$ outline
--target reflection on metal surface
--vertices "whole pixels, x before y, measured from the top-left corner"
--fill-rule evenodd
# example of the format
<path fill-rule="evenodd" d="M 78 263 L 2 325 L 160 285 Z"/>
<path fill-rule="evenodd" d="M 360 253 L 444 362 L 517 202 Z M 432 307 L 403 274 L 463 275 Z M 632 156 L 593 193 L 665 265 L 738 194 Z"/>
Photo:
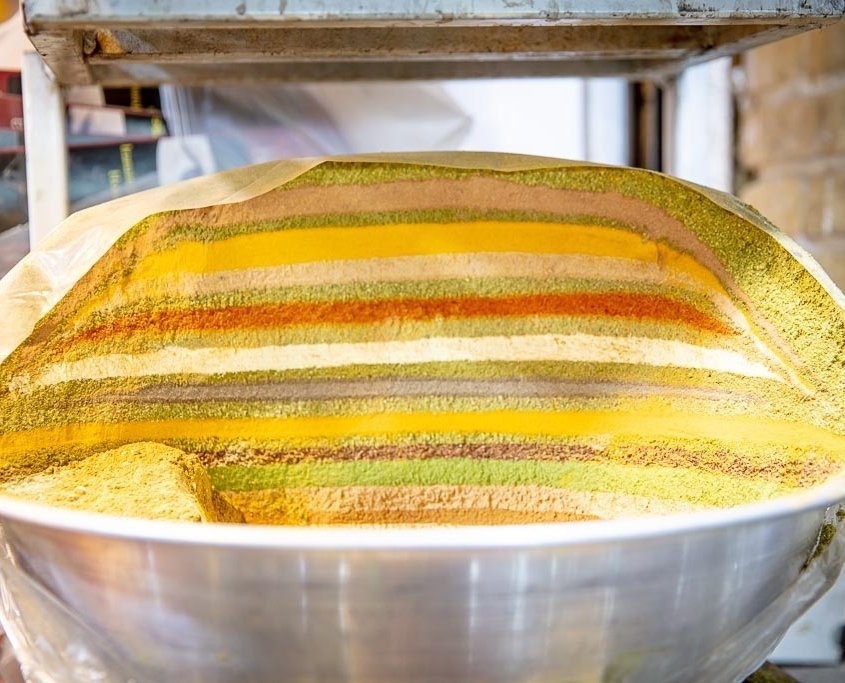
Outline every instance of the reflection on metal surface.
<path fill-rule="evenodd" d="M 86 515 L 71 515 L 63 530 L 4 501 L 2 515 L 5 551 L 2 560 L 3 622 L 34 680 L 113 681 L 205 680 L 434 681 L 718 681 L 738 680 L 760 664 L 792 619 L 831 582 L 845 556 L 842 535 L 803 573 L 825 511 L 812 505 L 785 515 L 742 516 L 715 524 L 691 524 L 612 537 L 605 526 L 569 524 L 501 529 L 501 540 L 478 528 L 438 530 L 314 530 L 292 535 L 284 529 L 244 529 L 208 526 L 194 542 L 177 542 L 167 534 L 190 534 L 191 526 L 133 522 L 122 535 L 121 520 L 108 518 L 92 528 Z M 619 522 L 628 533 L 639 523 Z M 589 528 L 605 530 L 589 539 Z"/>

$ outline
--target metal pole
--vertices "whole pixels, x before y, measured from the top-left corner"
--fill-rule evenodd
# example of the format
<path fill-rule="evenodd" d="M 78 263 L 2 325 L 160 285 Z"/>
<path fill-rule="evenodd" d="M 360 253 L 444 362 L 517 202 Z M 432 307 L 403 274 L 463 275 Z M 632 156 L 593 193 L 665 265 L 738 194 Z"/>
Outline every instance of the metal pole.
<path fill-rule="evenodd" d="M 655 81 L 644 81 L 631 84 L 629 105 L 631 126 L 630 131 L 630 157 L 632 166 L 658 171 L 663 171 L 663 155 L 662 110 L 663 100 L 660 86 Z"/>
<path fill-rule="evenodd" d="M 30 249 L 68 215 L 68 161 L 65 122 L 65 105 L 62 91 L 49 68 L 38 53 L 28 53 L 23 56 L 22 69 L 22 89 L 24 124 Z"/>

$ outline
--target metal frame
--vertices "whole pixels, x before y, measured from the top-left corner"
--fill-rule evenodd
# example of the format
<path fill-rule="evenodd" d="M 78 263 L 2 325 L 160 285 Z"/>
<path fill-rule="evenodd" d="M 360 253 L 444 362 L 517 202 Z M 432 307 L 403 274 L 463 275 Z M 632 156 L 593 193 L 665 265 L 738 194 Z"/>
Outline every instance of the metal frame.
<path fill-rule="evenodd" d="M 30 0 L 24 4 L 25 21 L 33 43 L 63 84 L 181 83 L 267 79 L 299 81 L 406 78 L 453 78 L 544 75 L 618 75 L 655 78 L 677 73 L 688 64 L 739 51 L 838 19 L 845 11 L 845 0 L 716 0 L 710 3 L 666 0 L 574 0 L 540 3 L 518 0 L 334 0 L 173 0 L 157 3 L 140 3 L 135 0 Z"/>
<path fill-rule="evenodd" d="M 24 17 L 28 34 L 47 66 L 42 67 L 33 55 L 24 71 L 25 117 L 31 154 L 27 168 L 33 241 L 50 230 L 67 211 L 67 175 L 66 156 L 60 159 L 56 150 L 65 146 L 61 85 L 88 84 L 112 85 L 257 81 L 346 81 L 360 79 L 430 79 L 530 76 L 622 76 L 671 82 L 684 67 L 718 56 L 726 55 L 838 20 L 845 12 L 845 0 L 640 0 L 634 4 L 625 0 L 446 0 L 176 0 L 150 3 L 133 0 L 24 0 Z M 44 204 L 52 191 L 53 205 Z"/>

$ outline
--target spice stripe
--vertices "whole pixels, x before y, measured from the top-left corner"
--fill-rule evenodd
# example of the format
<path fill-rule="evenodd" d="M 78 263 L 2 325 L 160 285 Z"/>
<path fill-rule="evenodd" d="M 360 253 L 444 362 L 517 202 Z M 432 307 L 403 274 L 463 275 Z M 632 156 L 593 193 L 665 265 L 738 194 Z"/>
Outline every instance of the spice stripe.
<path fill-rule="evenodd" d="M 137 355 L 115 354 L 98 355 L 76 361 L 49 365 L 34 381 L 21 377 L 11 388 L 21 390 L 75 380 L 192 373 L 205 374 L 371 365 L 468 361 L 558 361 L 604 363 L 626 363 L 704 369 L 743 376 L 782 379 L 767 367 L 736 352 L 697 346 L 680 341 L 635 337 L 607 337 L 581 334 L 565 335 L 550 334 L 513 337 L 437 338 L 392 342 L 314 344 L 251 348 L 207 348 L 193 349 L 174 347 Z"/>
<path fill-rule="evenodd" d="M 747 443 L 733 449 L 722 443 L 718 453 L 712 453 L 713 439 L 703 440 L 699 445 L 691 441 L 682 445 L 659 444 L 647 438 L 624 446 L 597 444 L 591 445 L 589 438 L 552 441 L 490 441 L 468 442 L 455 435 L 454 442 L 401 444 L 365 444 L 296 448 L 257 444 L 247 446 L 242 454 L 222 446 L 218 450 L 202 451 L 207 441 L 188 445 L 207 466 L 220 466 L 234 462 L 249 466 L 325 462 L 416 460 L 460 458 L 518 461 L 565 461 L 600 462 L 644 466 L 656 465 L 700 470 L 747 479 L 755 478 L 795 485 L 819 481 L 839 470 L 843 462 L 820 455 L 799 459 L 780 453 L 769 444 L 759 444 L 755 447 Z M 772 477 L 773 466 L 781 474 Z"/>
<path fill-rule="evenodd" d="M 364 461 L 270 465 L 258 467 L 212 467 L 208 472 L 216 489 L 227 491 L 249 491 L 281 488 L 367 486 L 432 486 L 439 485 L 483 487 L 490 486 L 540 486 L 590 492 L 627 492 L 636 495 L 648 494 L 653 484 L 660 481 L 674 482 L 674 488 L 663 486 L 659 489 L 670 492 L 671 499 L 703 505 L 721 505 L 769 497 L 775 492 L 784 493 L 791 489 L 772 482 L 737 479 L 723 475 L 673 467 L 650 466 L 646 467 L 608 463 L 567 461 L 563 462 L 538 461 L 530 462 L 515 462 L 495 460 L 449 459 L 420 461 L 408 460 L 370 462 Z"/>
<path fill-rule="evenodd" d="M 677 252 L 667 245 L 649 241 L 626 230 L 595 225 L 479 221 L 447 224 L 401 224 L 355 227 L 332 227 L 246 234 L 209 243 L 183 242 L 170 250 L 152 253 L 141 260 L 133 274 L 135 279 L 151 279 L 173 271 L 210 273 L 238 269 L 250 269 L 309 262 L 423 255 L 487 252 L 507 253 L 574 254 L 620 257 L 648 262 L 669 263 L 674 270 L 686 273 L 717 291 L 724 292 L 721 281 L 689 255 Z"/>
<path fill-rule="evenodd" d="M 602 396 L 675 396 L 679 398 L 740 401 L 750 399 L 750 394 L 713 388 L 677 387 L 649 383 L 601 381 L 576 381 L 558 378 L 510 379 L 461 379 L 394 376 L 383 378 L 353 379 L 340 378 L 305 380 L 263 381 L 257 380 L 250 383 L 184 384 L 165 382 L 142 387 L 133 392 L 103 391 L 93 398 L 97 402 L 129 401 L 159 403 L 209 401 L 227 401 L 331 400 L 349 398 L 373 398 L 385 396 L 417 396 L 488 397 L 492 396 L 549 398 L 569 396 L 582 398 Z"/>
<path fill-rule="evenodd" d="M 336 324 L 363 324 L 393 320 L 426 321 L 442 318 L 473 318 L 527 316 L 592 316 L 676 322 L 719 334 L 728 334 L 732 331 L 722 322 L 700 311 L 693 305 L 667 297 L 627 292 L 607 293 L 579 293 L 492 297 L 408 298 L 403 299 L 282 303 L 209 309 L 197 308 L 182 310 L 154 310 L 110 321 L 106 324 L 83 331 L 64 342 L 69 345 L 81 341 L 95 341 L 109 336 L 132 333 L 225 330 L 234 327 L 240 329 L 273 328 L 299 325 Z"/>
<path fill-rule="evenodd" d="M 845 457 L 845 435 L 799 422 L 767 419 L 756 415 L 706 415 L 651 406 L 649 411 L 635 405 L 631 412 L 605 410 L 531 411 L 491 411 L 436 413 L 428 412 L 274 418 L 157 420 L 114 423 L 79 423 L 53 428 L 43 428 L 0 435 L 0 451 L 9 454 L 37 450 L 45 444 L 64 445 L 94 445 L 101 443 L 195 439 L 286 441 L 292 446 L 338 442 L 357 436 L 399 437 L 411 434 L 492 434 L 563 438 L 615 435 L 633 437 L 646 434 L 655 439 L 717 439 L 728 444 L 771 444 L 798 443 L 808 450 L 819 449 L 839 458 Z"/>
<path fill-rule="evenodd" d="M 226 492 L 225 497 L 239 509 L 243 510 L 251 523 L 328 524 L 477 523 L 480 516 L 486 523 L 516 523 L 519 513 L 527 514 L 525 521 L 568 521 L 577 519 L 614 518 L 622 508 L 632 515 L 655 515 L 694 512 L 712 507 L 695 503 L 620 493 L 590 492 L 543 486 L 468 486 L 464 485 L 398 486 L 367 486 L 353 485 L 344 487 L 309 487 Z M 470 509 L 475 516 L 467 516 Z"/>

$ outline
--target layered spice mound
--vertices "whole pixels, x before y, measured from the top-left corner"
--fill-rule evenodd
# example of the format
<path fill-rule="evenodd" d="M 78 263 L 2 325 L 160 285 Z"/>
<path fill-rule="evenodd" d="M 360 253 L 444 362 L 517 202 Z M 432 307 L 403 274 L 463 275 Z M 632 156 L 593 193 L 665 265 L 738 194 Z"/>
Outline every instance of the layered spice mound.
<path fill-rule="evenodd" d="M 42 320 L 31 335 L 0 367 L 0 464 L 5 491 L 60 505 L 70 504 L 61 492 L 111 462 L 107 495 L 95 492 L 76 506 L 112 512 L 145 516 L 143 499 L 165 517 L 286 524 L 489 524 L 576 520 L 691 511 L 763 500 L 823 482 L 845 465 L 845 323 L 840 306 L 751 210 L 729 210 L 700 192 L 667 177 L 631 169 L 567 167 L 508 173 L 395 163 L 327 162 L 273 191 L 242 203 L 153 215 L 127 232 Z M 175 501 L 169 516 L 161 498 L 204 490 L 202 506 Z M 159 454 L 158 476 L 133 476 L 146 454 Z M 143 493 L 120 494 L 124 477 Z"/>

